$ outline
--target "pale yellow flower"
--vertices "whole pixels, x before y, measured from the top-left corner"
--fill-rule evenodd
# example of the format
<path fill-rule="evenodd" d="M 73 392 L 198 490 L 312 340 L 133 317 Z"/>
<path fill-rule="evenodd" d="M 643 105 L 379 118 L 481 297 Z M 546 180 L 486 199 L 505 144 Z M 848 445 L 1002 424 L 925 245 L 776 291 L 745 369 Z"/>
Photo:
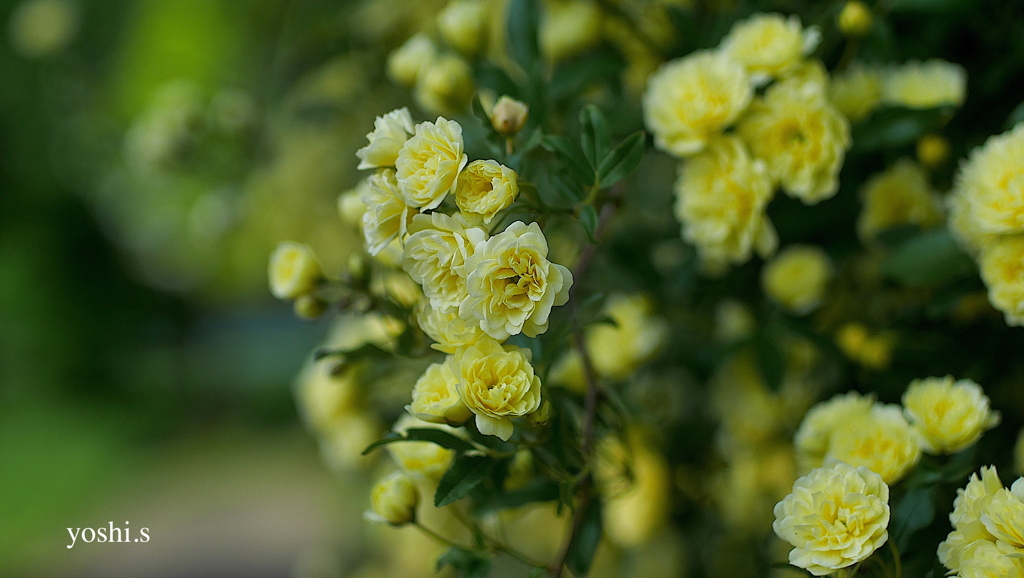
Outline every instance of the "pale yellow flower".
<path fill-rule="evenodd" d="M 502 95 L 497 101 L 492 108 L 489 117 L 493 128 L 500 134 L 507 136 L 513 136 L 519 132 L 523 127 L 528 117 L 529 109 L 528 105 L 523 102 L 512 98 L 506 95 Z"/>
<path fill-rule="evenodd" d="M 1024 479 L 1018 479 L 1009 489 L 1003 488 L 995 493 L 987 505 L 980 518 L 982 523 L 985 527 L 998 542 L 1003 542 L 1017 549 L 1024 548 Z"/>
<path fill-rule="evenodd" d="M 412 118 L 406 106 L 376 118 L 374 124 L 374 131 L 367 135 L 368 144 L 356 152 L 356 156 L 361 160 L 357 169 L 366 169 L 390 167 L 394 166 L 401 148 L 412 134 L 414 129 Z"/>
<path fill-rule="evenodd" d="M 774 252 L 778 241 L 774 228 L 764 211 L 773 194 L 773 189 L 764 163 L 751 157 L 741 140 L 733 136 L 724 136 L 711 142 L 706 150 L 683 163 L 675 187 L 676 195 L 675 214 L 682 224 L 682 238 L 695 245 L 702 259 L 726 263 L 741 264 L 748 261 L 755 247 L 759 254 L 766 256 Z"/>
<path fill-rule="evenodd" d="M 454 193 L 456 204 L 462 213 L 472 219 L 479 219 L 486 224 L 491 222 L 498 212 L 512 204 L 518 194 L 518 176 L 515 171 L 492 160 L 477 160 L 468 164 L 459 176 Z"/>
<path fill-rule="evenodd" d="M 676 156 L 685 156 L 700 152 L 710 139 L 732 124 L 747 107 L 754 95 L 749 78 L 742 66 L 721 52 L 703 50 L 664 64 L 649 78 L 647 89 L 643 97 L 645 124 L 653 134 L 657 148 Z"/>
<path fill-rule="evenodd" d="M 841 72 L 832 76 L 829 94 L 830 100 L 837 110 L 848 118 L 850 122 L 856 123 L 866 119 L 879 106 L 882 96 L 882 77 L 878 69 L 856 62 Z"/>
<path fill-rule="evenodd" d="M 850 419 L 837 424 L 829 440 L 825 459 L 834 458 L 856 466 L 864 466 L 879 474 L 886 483 L 897 483 L 919 462 L 921 452 L 916 434 L 904 417 L 899 406 L 876 403 L 867 414 L 857 419 Z"/>
<path fill-rule="evenodd" d="M 419 441 L 401 441 L 388 444 L 386 448 L 393 459 L 404 472 L 418 481 L 428 483 L 436 482 L 450 467 L 454 458 L 454 451 L 442 447 L 431 442 Z M 394 423 L 393 432 L 402 433 L 411 428 L 435 428 L 463 438 L 463 433 L 456 429 L 443 424 L 432 423 L 424 421 L 410 414 L 404 414 Z"/>
<path fill-rule="evenodd" d="M 897 66 L 891 66 L 882 73 L 882 100 L 885 104 L 915 109 L 925 109 L 946 106 L 959 106 L 963 104 L 966 94 L 967 74 L 964 66 L 939 59 L 931 59 L 924 62 L 913 60 Z"/>
<path fill-rule="evenodd" d="M 670 509 L 671 482 L 670 469 L 661 454 L 635 440 L 631 440 L 629 449 L 617 456 L 625 458 L 625 463 L 617 465 L 627 468 L 625 480 L 621 475 L 605 480 L 599 479 L 598 483 L 605 488 L 602 519 L 605 534 L 612 543 L 625 548 L 636 547 L 646 542 L 665 525 Z M 596 473 L 599 477 L 615 466 L 604 465 L 599 462 L 596 467 L 600 473 Z M 605 448 L 598 448 L 599 461 L 614 453 Z M 601 444 L 623 443 L 615 438 L 606 438 Z"/>
<path fill-rule="evenodd" d="M 471 55 L 478 53 L 483 47 L 486 41 L 485 33 L 488 17 L 488 4 L 482 0 L 451 0 L 438 15 L 437 22 L 439 32 L 447 44 L 464 54 Z"/>
<path fill-rule="evenodd" d="M 955 380 L 951 375 L 943 378 L 934 377 L 912 381 L 902 399 L 905 415 L 920 436 L 921 447 L 926 453 L 939 454 L 955 453 L 975 443 L 985 431 L 997 425 L 1000 419 L 999 413 L 990 411 L 988 398 L 977 383 L 968 379 Z"/>
<path fill-rule="evenodd" d="M 357 229 L 361 226 L 362 216 L 366 211 L 366 207 L 362 199 L 367 194 L 369 185 L 367 179 L 362 179 L 355 187 L 340 194 L 337 200 L 337 205 L 339 217 L 344 224 Z"/>
<path fill-rule="evenodd" d="M 383 428 L 376 418 L 365 411 L 354 411 L 336 414 L 333 419 L 317 429 L 320 454 L 329 470 L 341 472 L 355 470 L 369 466 L 370 462 L 362 454 L 366 447 L 378 439 Z"/>
<path fill-rule="evenodd" d="M 989 138 L 984 145 L 973 150 L 968 161 L 962 165 L 953 194 L 966 196 L 968 217 L 980 231 L 990 234 L 1013 234 L 1024 233 L 1024 123 L 1020 123 L 1011 131 Z"/>
<path fill-rule="evenodd" d="M 400 526 L 414 521 L 416 509 L 418 502 L 418 495 L 415 485 L 411 479 L 401 472 L 394 472 L 381 480 L 371 489 L 371 511 L 367 513 L 367 519 L 384 522 L 396 526 Z"/>
<path fill-rule="evenodd" d="M 467 62 L 461 57 L 455 54 L 445 54 L 433 60 L 422 70 L 416 83 L 414 95 L 419 105 L 426 111 L 436 114 L 455 114 L 464 110 L 474 91 L 472 72 Z"/>
<path fill-rule="evenodd" d="M 762 84 L 773 78 L 778 78 L 791 70 L 799 64 L 805 55 L 813 51 L 820 39 L 820 34 L 815 26 L 804 30 L 801 25 L 799 17 L 792 15 L 787 18 L 779 13 L 760 13 L 735 23 L 729 33 L 722 42 L 722 50 L 735 60 L 745 66 L 756 84 Z"/>
<path fill-rule="evenodd" d="M 406 203 L 398 187 L 394 171 L 390 169 L 385 169 L 369 177 L 367 187 L 362 198 L 366 210 L 362 216 L 362 228 L 367 250 L 371 255 L 377 255 L 394 241 L 402 241 L 407 231 L 407 227 L 415 210 Z"/>
<path fill-rule="evenodd" d="M 797 79 L 785 79 L 769 86 L 763 97 L 756 99 L 737 127 L 738 132 L 748 145 L 754 156 L 765 161 L 770 174 L 789 195 L 811 205 L 834 196 L 838 189 L 838 175 L 851 142 L 849 123 L 832 105 L 826 97 L 825 88 L 817 82 L 801 82 Z"/>
<path fill-rule="evenodd" d="M 432 307 L 439 310 L 457 307 L 467 296 L 463 266 L 474 251 L 474 247 L 486 239 L 487 233 L 482 229 L 470 226 L 462 219 L 436 212 L 429 214 L 420 214 L 415 216 L 409 226 L 409 235 L 405 241 L 402 262 L 403 267 L 413 280 L 421 285 L 425 296 L 429 299 Z"/>
<path fill-rule="evenodd" d="M 994 307 L 1004 313 L 1006 324 L 1013 326 L 1024 326 L 1024 234 L 1010 237 L 1002 237 L 992 241 L 983 248 L 979 261 L 981 276 L 988 288 L 988 299 Z"/>
<path fill-rule="evenodd" d="M 476 416 L 475 422 L 479 431 L 486 435 L 493 435 L 507 441 L 512 435 L 514 428 L 512 418 L 525 416 L 537 410 L 541 403 L 541 383 L 530 362 L 530 351 L 510 345 L 504 347 L 492 338 L 484 337 L 474 344 L 461 348 L 454 354 L 453 361 L 459 395 L 464 403 Z"/>
<path fill-rule="evenodd" d="M 828 452 L 832 434 L 843 422 L 859 422 L 867 418 L 875 399 L 870 396 L 863 396 L 856 392 L 849 392 L 835 396 L 829 400 L 816 405 L 807 412 L 794 437 L 794 445 L 802 472 L 822 465 Z"/>
<path fill-rule="evenodd" d="M 619 380 L 628 378 L 640 364 L 650 359 L 664 342 L 668 332 L 667 322 L 655 314 L 650 299 L 642 294 L 616 294 L 609 297 L 605 306 L 604 313 L 614 320 L 616 325 L 604 323 L 592 326 L 586 332 L 585 341 L 595 369 L 599 375 Z"/>
<path fill-rule="evenodd" d="M 888 540 L 887 527 L 890 519 L 889 488 L 879 475 L 863 467 L 856 467 L 834 460 L 795 481 L 792 492 L 775 506 L 773 529 L 778 536 L 795 547 L 789 554 L 789 562 L 817 576 L 830 574 L 864 560 Z"/>
<path fill-rule="evenodd" d="M 572 348 L 558 359 L 548 374 L 548 385 L 561 386 L 579 395 L 583 395 L 587 388 L 586 377 L 581 356 L 576 348 Z"/>
<path fill-rule="evenodd" d="M 433 340 L 432 348 L 445 353 L 453 353 L 460 347 L 474 343 L 486 334 L 481 330 L 478 322 L 475 318 L 468 320 L 459 317 L 457 308 L 441 309 L 435 309 L 427 302 L 417 308 L 416 317 L 418 324 L 425 334 Z"/>
<path fill-rule="evenodd" d="M 937 134 L 924 134 L 918 139 L 916 147 L 916 155 L 919 162 L 926 167 L 933 169 L 940 167 L 949 159 L 951 152 L 951 146 L 948 139 L 941 135 Z"/>
<path fill-rule="evenodd" d="M 941 200 L 929 184 L 927 175 L 917 163 L 903 157 L 885 171 L 871 177 L 864 186 L 861 192 L 863 207 L 857 221 L 857 231 L 862 241 L 868 241 L 884 230 L 903 225 L 912 225 L 923 228 L 935 226 L 942 222 L 943 214 Z"/>
<path fill-rule="evenodd" d="M 832 264 L 827 254 L 820 247 L 807 245 L 789 245 L 763 267 L 761 281 L 766 296 L 795 315 L 804 315 L 811 312 L 819 306 L 834 272 Z"/>
<path fill-rule="evenodd" d="M 991 243 L 999 236 L 985 231 L 979 226 L 974 216 L 970 201 L 969 186 L 964 178 L 964 173 L 962 170 L 957 176 L 952 192 L 947 198 L 948 219 L 947 225 L 952 236 L 965 251 L 976 257 L 981 248 Z"/>
<path fill-rule="evenodd" d="M 851 36 L 862 36 L 868 33 L 871 27 L 873 21 L 871 10 L 862 2 L 858 0 L 848 0 L 844 5 L 837 18 L 837 25 L 839 29 L 844 35 Z"/>
<path fill-rule="evenodd" d="M 360 386 L 354 369 L 328 360 L 311 363 L 298 376 L 297 398 L 299 409 L 305 420 L 311 427 L 318 430 L 326 428 L 340 416 L 359 411 L 358 405 L 361 395 Z"/>
<path fill-rule="evenodd" d="M 270 258 L 268 274 L 271 293 L 278 299 L 293 299 L 313 292 L 322 276 L 321 268 L 312 249 L 307 245 L 290 241 L 280 242 Z"/>
<path fill-rule="evenodd" d="M 468 161 L 467 155 L 463 153 L 464 146 L 461 126 L 457 122 L 438 117 L 436 122 L 424 122 L 416 125 L 414 136 L 407 141 L 400 151 L 396 162 L 398 187 L 406 204 L 424 211 L 436 208 L 455 187 L 458 176 Z"/>
<path fill-rule="evenodd" d="M 432 40 L 424 34 L 416 34 L 408 39 L 404 44 L 389 55 L 387 62 L 387 70 L 392 79 L 408 88 L 414 86 L 422 72 L 437 58 L 438 49 Z"/>
<path fill-rule="evenodd" d="M 564 266 L 550 262 L 547 258 L 548 248 L 544 234 L 535 222 L 528 225 L 518 221 L 511 224 L 501 233 L 476 246 L 474 253 L 465 263 L 468 296 L 459 307 L 459 315 L 465 319 L 477 319 L 482 330 L 495 339 L 503 340 L 520 332 L 532 337 L 546 331 L 552 306 L 560 306 L 568 300 L 568 292 L 572 284 L 572 274 Z"/>
<path fill-rule="evenodd" d="M 462 424 L 473 415 L 461 400 L 456 385 L 457 380 L 453 371 L 451 357 L 442 363 L 434 363 L 429 366 L 415 384 L 412 393 L 412 401 L 406 410 L 411 414 L 422 420 L 435 423 Z"/>
<path fill-rule="evenodd" d="M 965 545 L 960 555 L 959 578 L 1024 578 L 1024 553 L 1008 546 L 1003 543 L 995 543 L 979 540 Z"/>
<path fill-rule="evenodd" d="M 998 568 L 1001 558 L 986 546 L 979 554 L 980 543 L 994 546 L 1002 557 L 1017 558 L 1017 563 L 1024 552 L 1019 546 L 1021 515 L 1024 511 L 1024 482 L 1018 480 L 1010 492 L 1004 488 L 994 467 L 981 467 L 981 477 L 974 473 L 965 487 L 957 491 L 958 495 L 954 502 L 954 509 L 949 518 L 954 529 L 938 547 L 937 554 L 940 562 L 953 574 L 959 572 L 961 576 L 1001 576 L 1014 575 L 999 572 L 1014 571 L 1008 565 L 993 573 L 993 568 Z"/>
<path fill-rule="evenodd" d="M 592 0 L 551 0 L 545 3 L 538 36 L 539 47 L 546 61 L 553 63 L 574 56 L 594 46 L 600 41 L 602 13 L 597 3 Z"/>

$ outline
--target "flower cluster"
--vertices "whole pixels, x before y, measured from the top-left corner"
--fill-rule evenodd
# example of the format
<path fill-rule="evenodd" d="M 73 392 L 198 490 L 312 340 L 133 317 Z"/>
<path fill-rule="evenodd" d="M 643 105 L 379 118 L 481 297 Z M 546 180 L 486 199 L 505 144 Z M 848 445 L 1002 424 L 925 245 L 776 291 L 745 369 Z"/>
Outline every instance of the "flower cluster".
<path fill-rule="evenodd" d="M 993 577 L 1019 578 L 1024 576 L 1024 524 L 1024 479 L 1019 479 L 1008 489 L 1004 488 L 995 467 L 981 467 L 980 476 L 973 474 L 965 487 L 958 490 L 953 509 L 949 517 L 953 530 L 939 546 L 937 553 L 940 561 L 952 575 L 964 578 L 975 577 Z"/>

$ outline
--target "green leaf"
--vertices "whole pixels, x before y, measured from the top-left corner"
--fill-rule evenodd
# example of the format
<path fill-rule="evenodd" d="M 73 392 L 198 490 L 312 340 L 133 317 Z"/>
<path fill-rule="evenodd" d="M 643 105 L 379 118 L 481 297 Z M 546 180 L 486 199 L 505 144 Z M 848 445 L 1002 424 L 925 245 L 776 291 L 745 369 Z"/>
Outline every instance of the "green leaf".
<path fill-rule="evenodd" d="M 582 185 L 589 186 L 595 183 L 595 175 L 584 153 L 576 143 L 565 137 L 557 135 L 545 135 L 541 140 L 541 145 L 547 150 L 555 154 L 576 181 Z"/>
<path fill-rule="evenodd" d="M 449 566 L 456 570 L 458 576 L 464 578 L 486 578 L 489 574 L 491 562 L 488 558 L 482 556 L 476 552 L 461 548 L 457 546 L 453 546 L 446 551 L 442 556 L 438 558 L 435 568 L 438 572 L 444 568 Z"/>
<path fill-rule="evenodd" d="M 372 443 L 364 449 L 361 455 L 367 455 L 375 449 L 381 446 L 398 441 L 403 441 L 407 438 L 396 432 L 388 432 L 380 439 Z"/>
<path fill-rule="evenodd" d="M 932 486 L 925 486 L 912 489 L 905 494 L 893 510 L 891 523 L 892 537 L 895 541 L 897 548 L 901 551 L 906 550 L 910 538 L 913 533 L 927 526 L 933 521 L 935 514 Z"/>
<path fill-rule="evenodd" d="M 517 83 L 512 78 L 504 69 L 488 61 L 479 61 L 473 65 L 473 74 L 475 85 L 479 88 L 484 88 L 489 89 L 494 92 L 496 96 L 506 95 L 521 100 L 521 90 Z"/>
<path fill-rule="evenodd" d="M 474 117 L 490 132 L 492 126 L 488 115 L 481 101 L 480 93 L 476 93 L 471 100 L 471 111 Z"/>
<path fill-rule="evenodd" d="M 596 210 L 593 206 L 588 204 L 581 207 L 579 213 L 579 217 L 581 224 L 589 239 L 592 243 L 596 242 L 595 235 L 596 229 L 598 222 L 598 215 Z"/>
<path fill-rule="evenodd" d="M 625 67 L 625 63 L 617 51 L 610 49 L 592 51 L 576 59 L 560 63 L 551 75 L 550 94 L 552 101 L 559 101 L 576 96 L 592 85 L 614 82 Z"/>
<path fill-rule="evenodd" d="M 567 566 L 575 576 L 585 576 L 588 572 L 602 535 L 601 507 L 599 502 L 593 502 L 583 514 L 584 518 L 578 531 L 570 546 L 566 561 Z"/>
<path fill-rule="evenodd" d="M 558 197 L 554 197 L 550 194 L 545 194 L 542 190 L 542 199 L 546 204 L 557 207 L 567 207 L 575 204 L 583 200 L 586 195 L 586 191 L 578 182 L 561 171 L 549 173 L 549 181 L 551 186 L 548 190 L 557 193 Z"/>
<path fill-rule="evenodd" d="M 959 248 L 945 228 L 921 233 L 907 241 L 891 253 L 882 263 L 881 270 L 884 275 L 897 280 L 908 286 L 935 286 L 969 274 L 973 271 L 974 265 L 972 259 Z"/>
<path fill-rule="evenodd" d="M 377 359 L 394 357 L 392 353 L 388 352 L 377 346 L 372 344 L 366 344 L 355 349 L 349 350 L 333 349 L 324 347 L 316 349 L 313 353 L 313 360 L 318 361 L 331 356 L 338 356 L 344 363 L 349 363 L 365 359 L 375 358 Z"/>
<path fill-rule="evenodd" d="M 511 0 L 508 5 L 508 35 L 509 51 L 517 63 L 528 73 L 532 72 L 538 68 L 540 57 L 538 41 L 539 19 L 539 0 Z"/>
<path fill-rule="evenodd" d="M 438 484 L 434 499 L 435 507 L 442 507 L 452 503 L 462 498 L 487 477 L 491 470 L 493 463 L 492 459 L 482 456 L 457 456 L 451 468 L 443 475 Z"/>
<path fill-rule="evenodd" d="M 540 578 L 545 576 L 549 576 L 548 569 L 544 567 L 537 567 L 533 568 L 527 578 Z"/>
<path fill-rule="evenodd" d="M 469 451 L 475 449 L 473 445 L 466 441 L 457 437 L 450 433 L 440 429 L 426 427 L 428 428 L 411 428 L 406 431 L 406 441 L 419 441 L 430 442 L 445 448 L 457 451 Z"/>
<path fill-rule="evenodd" d="M 597 171 L 599 184 L 602 188 L 610 186 L 618 182 L 636 170 L 642 160 L 644 152 L 645 136 L 643 131 L 638 131 L 625 139 L 614 148 L 610 152 L 601 162 Z"/>
<path fill-rule="evenodd" d="M 610 138 L 606 121 L 603 115 L 595 105 L 589 105 L 580 110 L 581 136 L 581 145 L 584 153 L 589 162 L 592 169 L 596 170 L 607 153 L 610 145 Z"/>
<path fill-rule="evenodd" d="M 497 510 L 515 508 L 531 503 L 558 500 L 560 491 L 559 484 L 553 480 L 542 478 L 537 478 L 518 489 L 495 495 L 489 498 L 482 508 L 486 510 Z"/>

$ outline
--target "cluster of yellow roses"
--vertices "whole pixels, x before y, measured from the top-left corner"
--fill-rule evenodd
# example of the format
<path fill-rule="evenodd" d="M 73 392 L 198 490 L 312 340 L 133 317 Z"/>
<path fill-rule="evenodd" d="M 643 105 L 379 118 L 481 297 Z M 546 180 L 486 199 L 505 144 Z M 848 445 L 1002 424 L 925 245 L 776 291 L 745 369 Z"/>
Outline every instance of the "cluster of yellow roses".
<path fill-rule="evenodd" d="M 1003 486 L 994 466 L 981 468 L 981 476 L 972 475 L 966 487 L 958 491 L 950 521 L 954 529 L 938 547 L 939 561 L 953 574 L 965 578 L 976 576 L 998 576 L 1008 578 L 1024 578 L 1024 478 L 1020 478 L 1008 489 Z"/>
<path fill-rule="evenodd" d="M 970 380 L 947 377 L 914 380 L 903 395 L 903 406 L 883 404 L 854 392 L 837 396 L 812 408 L 805 417 L 795 436 L 794 443 L 800 468 L 808 473 L 794 484 L 793 492 L 776 506 L 774 529 L 779 536 L 794 546 L 789 561 L 817 575 L 828 574 L 862 561 L 886 541 L 889 517 L 888 486 L 902 480 L 919 460 L 922 452 L 933 454 L 951 454 L 974 444 L 985 431 L 997 425 L 1001 417 L 990 409 L 989 401 L 978 384 Z"/>

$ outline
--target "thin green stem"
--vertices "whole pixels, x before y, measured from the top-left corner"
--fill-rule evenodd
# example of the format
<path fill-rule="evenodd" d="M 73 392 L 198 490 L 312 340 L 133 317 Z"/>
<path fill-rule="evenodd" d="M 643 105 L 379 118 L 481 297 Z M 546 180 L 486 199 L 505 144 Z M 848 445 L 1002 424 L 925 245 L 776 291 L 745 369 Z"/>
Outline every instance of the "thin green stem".
<path fill-rule="evenodd" d="M 454 517 L 462 523 L 468 529 L 476 535 L 481 537 L 490 550 L 503 553 L 531 567 L 541 567 L 545 565 L 535 561 L 511 547 L 485 533 L 475 522 L 466 518 L 456 507 L 452 509 Z"/>
<path fill-rule="evenodd" d="M 895 574 L 895 578 L 902 578 L 902 568 L 901 555 L 898 548 L 892 540 L 889 540 L 888 542 L 893 557 Z"/>
<path fill-rule="evenodd" d="M 444 537 L 432 530 L 428 528 L 419 521 L 414 521 L 413 524 L 415 526 L 428 536 L 442 544 L 451 547 L 455 547 L 473 551 L 473 548 L 466 548 Z"/>

